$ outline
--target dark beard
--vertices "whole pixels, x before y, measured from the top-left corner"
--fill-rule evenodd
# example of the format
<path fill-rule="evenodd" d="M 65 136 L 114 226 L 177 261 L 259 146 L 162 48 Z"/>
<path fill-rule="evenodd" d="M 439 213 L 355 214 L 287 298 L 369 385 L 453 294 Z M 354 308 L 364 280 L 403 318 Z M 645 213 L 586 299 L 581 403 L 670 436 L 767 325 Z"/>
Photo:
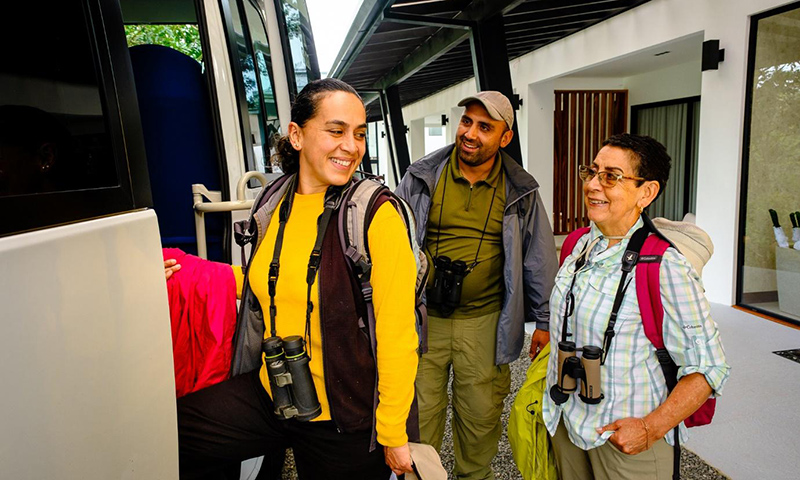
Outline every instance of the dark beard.
<path fill-rule="evenodd" d="M 466 158 L 461 154 L 461 148 L 465 142 L 463 138 L 459 138 L 456 146 L 458 159 L 465 164 L 471 167 L 477 167 L 491 160 L 496 156 L 497 152 L 491 155 L 482 156 L 486 153 L 483 143 L 479 145 L 477 150 L 473 156 Z"/>

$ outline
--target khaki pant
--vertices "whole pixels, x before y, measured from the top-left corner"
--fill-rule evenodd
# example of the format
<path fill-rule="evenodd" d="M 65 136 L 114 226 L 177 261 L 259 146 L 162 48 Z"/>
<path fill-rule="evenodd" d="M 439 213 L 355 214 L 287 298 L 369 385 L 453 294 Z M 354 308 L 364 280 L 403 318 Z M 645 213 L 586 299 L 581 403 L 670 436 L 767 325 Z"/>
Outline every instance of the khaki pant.
<path fill-rule="evenodd" d="M 510 373 L 508 365 L 494 365 L 497 324 L 500 312 L 469 319 L 453 319 L 429 317 L 428 332 L 428 352 L 421 358 L 416 379 L 419 408 L 420 430 L 422 441 L 440 450 L 444 433 L 448 401 L 447 389 L 451 371 L 453 375 L 453 416 L 452 425 L 455 459 L 454 477 L 460 479 L 495 479 L 490 464 L 497 452 L 502 426 L 500 419 L 503 409 L 503 402 L 510 390 Z"/>
<path fill-rule="evenodd" d="M 570 440 L 562 421 L 560 422 L 555 435 L 552 439 L 552 444 L 555 456 L 559 478 L 565 480 L 671 480 L 673 471 L 674 449 L 663 438 L 654 443 L 650 449 L 635 455 L 624 454 L 620 451 L 609 441 L 599 447 L 585 451 L 574 445 Z"/>

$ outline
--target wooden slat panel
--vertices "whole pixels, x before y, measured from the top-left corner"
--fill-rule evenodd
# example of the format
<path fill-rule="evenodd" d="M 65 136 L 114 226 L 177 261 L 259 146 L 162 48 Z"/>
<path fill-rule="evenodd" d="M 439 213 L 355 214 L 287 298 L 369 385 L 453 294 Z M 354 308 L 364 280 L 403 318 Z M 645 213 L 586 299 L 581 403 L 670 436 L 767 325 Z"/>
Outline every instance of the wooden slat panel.
<path fill-rule="evenodd" d="M 556 90 L 555 95 L 554 130 L 554 178 L 553 225 L 556 234 L 565 234 L 575 229 L 589 224 L 583 198 L 582 184 L 577 175 L 577 170 L 580 165 L 590 164 L 601 147 L 603 141 L 610 136 L 627 130 L 627 91 L 564 91 Z"/>
<path fill-rule="evenodd" d="M 555 230 L 560 230 L 560 203 L 561 194 L 560 192 L 561 184 L 558 180 L 558 174 L 563 158 L 563 154 L 562 149 L 565 143 L 563 140 L 563 132 L 560 127 L 562 122 L 563 115 L 562 94 L 554 94 L 554 101 L 555 105 L 554 112 L 554 124 L 553 122 L 554 131 L 553 186 L 553 225 Z"/>

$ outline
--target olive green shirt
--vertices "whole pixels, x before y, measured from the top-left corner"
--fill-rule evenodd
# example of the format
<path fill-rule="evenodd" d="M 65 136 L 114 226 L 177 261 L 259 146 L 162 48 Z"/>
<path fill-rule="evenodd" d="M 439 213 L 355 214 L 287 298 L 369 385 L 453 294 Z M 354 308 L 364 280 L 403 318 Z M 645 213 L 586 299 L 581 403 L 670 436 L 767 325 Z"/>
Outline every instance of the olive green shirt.
<path fill-rule="evenodd" d="M 449 318 L 473 318 L 501 310 L 504 293 L 503 271 L 504 257 L 502 238 L 502 224 L 506 200 L 504 175 L 499 155 L 495 158 L 493 167 L 487 178 L 472 185 L 461 173 L 454 148 L 447 166 L 443 170 L 433 194 L 426 234 L 426 253 L 430 266 L 429 287 L 435 278 L 434 256 L 448 256 L 452 261 L 462 260 L 469 266 L 475 262 L 477 253 L 477 265 L 464 279 L 460 305 Z M 438 310 L 429 306 L 432 316 L 441 315 Z M 486 231 L 481 242 L 484 226 Z"/>

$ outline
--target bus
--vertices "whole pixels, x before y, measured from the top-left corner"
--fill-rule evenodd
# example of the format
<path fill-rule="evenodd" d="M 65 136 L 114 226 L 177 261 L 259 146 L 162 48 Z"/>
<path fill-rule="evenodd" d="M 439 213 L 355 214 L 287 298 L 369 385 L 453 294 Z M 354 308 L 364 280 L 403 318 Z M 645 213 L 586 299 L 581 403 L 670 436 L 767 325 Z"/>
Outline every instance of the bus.
<path fill-rule="evenodd" d="M 268 162 L 276 135 L 287 130 L 293 96 L 319 73 L 305 0 L 63 0 L 56 2 L 7 2 L 0 13 L 0 318 L 3 331 L 0 340 L 0 478 L 124 479 L 173 479 L 178 477 L 176 404 L 169 308 L 162 261 L 162 247 L 175 247 L 227 263 L 237 258 L 231 240 L 232 222 L 242 218 L 261 183 L 278 174 Z"/>

